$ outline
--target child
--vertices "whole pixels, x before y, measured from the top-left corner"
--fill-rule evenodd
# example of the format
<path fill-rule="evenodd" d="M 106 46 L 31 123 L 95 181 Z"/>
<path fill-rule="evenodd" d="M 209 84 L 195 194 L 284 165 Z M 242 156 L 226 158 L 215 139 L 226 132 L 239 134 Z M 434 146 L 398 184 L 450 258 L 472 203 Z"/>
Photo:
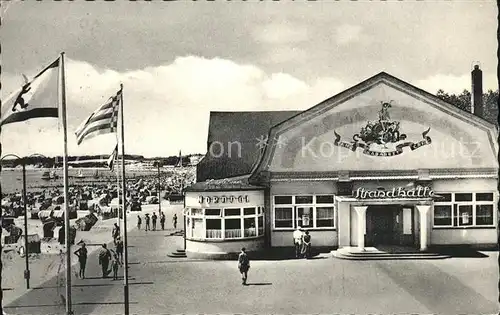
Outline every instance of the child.
<path fill-rule="evenodd" d="M 118 254 L 115 252 L 114 251 L 112 266 L 113 276 L 113 280 L 118 280 L 118 270 L 121 263 L 119 259 Z"/>

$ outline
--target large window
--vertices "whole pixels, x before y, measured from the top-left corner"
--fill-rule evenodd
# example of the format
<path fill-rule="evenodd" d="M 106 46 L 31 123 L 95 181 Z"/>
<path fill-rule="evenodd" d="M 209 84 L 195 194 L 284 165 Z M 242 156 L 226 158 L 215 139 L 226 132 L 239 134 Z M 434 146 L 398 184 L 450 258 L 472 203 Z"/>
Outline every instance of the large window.
<path fill-rule="evenodd" d="M 494 211 L 495 207 L 494 202 L 494 192 L 482 192 L 480 193 L 435 193 L 440 197 L 435 201 L 434 208 L 434 227 L 449 227 L 494 226 Z"/>
<path fill-rule="evenodd" d="M 254 207 L 236 208 L 233 207 L 229 208 L 222 208 L 218 209 L 210 208 L 205 209 L 195 208 L 186 209 L 186 216 L 187 229 L 186 237 L 194 239 L 236 239 L 257 237 L 264 235 L 264 218 L 263 207 Z"/>
<path fill-rule="evenodd" d="M 295 196 L 273 196 L 273 207 L 274 229 L 294 229 L 299 226 L 308 229 L 328 229 L 335 228 L 335 220 L 334 195 L 297 195 Z"/>

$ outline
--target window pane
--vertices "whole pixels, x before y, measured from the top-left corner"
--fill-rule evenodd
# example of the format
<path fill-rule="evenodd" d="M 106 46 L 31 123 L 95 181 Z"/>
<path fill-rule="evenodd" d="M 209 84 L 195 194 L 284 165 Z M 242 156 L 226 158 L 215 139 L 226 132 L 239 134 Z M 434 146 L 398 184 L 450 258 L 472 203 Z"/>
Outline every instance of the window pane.
<path fill-rule="evenodd" d="M 472 193 L 456 193 L 455 196 L 455 201 L 472 201 Z"/>
<path fill-rule="evenodd" d="M 200 239 L 205 238 L 205 229 L 203 223 L 203 219 L 195 218 L 191 220 L 191 234 L 193 238 L 195 238 Z"/>
<path fill-rule="evenodd" d="M 319 204 L 333 204 L 334 200 L 334 199 L 333 195 L 320 195 L 316 196 L 316 203 Z"/>
<path fill-rule="evenodd" d="M 311 207 L 297 207 L 297 225 L 295 226 L 308 227 L 313 227 L 313 208 Z"/>
<path fill-rule="evenodd" d="M 205 215 L 213 215 L 220 216 L 221 210 L 219 209 L 205 209 Z"/>
<path fill-rule="evenodd" d="M 316 227 L 334 227 L 334 208 L 332 207 L 317 207 L 316 210 Z"/>
<path fill-rule="evenodd" d="M 437 226 L 451 226 L 452 224 L 452 209 L 451 205 L 435 205 L 434 208 L 434 225 Z"/>
<path fill-rule="evenodd" d="M 310 196 L 296 196 L 295 199 L 295 204 L 312 204 L 313 202 L 313 197 L 312 195 Z"/>
<path fill-rule="evenodd" d="M 225 238 L 237 238 L 241 237 L 241 220 L 239 219 L 225 219 Z"/>
<path fill-rule="evenodd" d="M 476 201 L 493 201 L 493 193 L 476 193 Z"/>
<path fill-rule="evenodd" d="M 250 237 L 258 235 L 255 233 L 257 233 L 255 225 L 255 217 L 251 217 L 253 218 L 245 218 L 244 221 L 244 236 L 246 237 Z"/>
<path fill-rule="evenodd" d="M 195 216 L 196 215 L 203 215 L 203 209 L 197 208 L 192 208 L 191 211 L 191 215 Z"/>
<path fill-rule="evenodd" d="M 436 202 L 451 202 L 452 200 L 451 196 L 453 195 L 450 193 L 436 193 L 437 196 L 439 196 L 439 198 L 437 198 Z"/>
<path fill-rule="evenodd" d="M 206 229 L 215 229 L 220 230 L 221 228 L 221 219 L 206 219 Z"/>
<path fill-rule="evenodd" d="M 459 206 L 458 211 L 459 209 L 459 218 L 458 218 L 460 227 L 461 226 L 467 226 L 472 225 L 473 221 L 472 212 L 472 205 L 466 205 L 462 206 Z"/>
<path fill-rule="evenodd" d="M 207 219 L 206 222 L 206 237 L 209 238 L 220 238 L 222 237 L 221 224 L 221 219 Z"/>
<path fill-rule="evenodd" d="M 493 225 L 493 205 L 477 205 L 476 208 L 476 224 L 479 225 Z"/>
<path fill-rule="evenodd" d="M 227 216 L 240 216 L 241 214 L 241 209 L 239 208 L 227 208 L 229 209 L 224 209 L 224 215 Z"/>
<path fill-rule="evenodd" d="M 256 208 L 244 208 L 244 215 L 250 215 L 255 214 L 255 212 Z"/>
<path fill-rule="evenodd" d="M 277 204 L 292 204 L 292 196 L 275 196 L 274 199 L 274 203 Z"/>
<path fill-rule="evenodd" d="M 293 228 L 292 215 L 293 208 L 289 207 L 287 208 L 275 208 L 275 218 L 274 216 L 275 222 L 275 227 L 280 228 Z"/>

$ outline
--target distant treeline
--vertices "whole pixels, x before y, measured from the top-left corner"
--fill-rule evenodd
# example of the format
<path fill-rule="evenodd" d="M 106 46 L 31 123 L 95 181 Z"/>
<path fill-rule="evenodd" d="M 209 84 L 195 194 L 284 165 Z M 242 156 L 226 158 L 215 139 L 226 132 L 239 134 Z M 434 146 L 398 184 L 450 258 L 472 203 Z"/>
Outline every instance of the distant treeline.
<path fill-rule="evenodd" d="M 185 166 L 189 165 L 191 161 L 191 156 L 200 156 L 197 154 L 193 154 L 180 157 L 178 156 L 161 157 L 151 158 L 145 158 L 141 155 L 125 155 L 126 163 L 137 162 L 149 162 L 155 167 L 159 161 L 161 166 L 169 165 L 173 166 L 181 164 L 179 163 L 182 158 L 182 165 Z M 109 155 L 90 155 L 86 156 L 68 156 L 68 163 L 71 165 L 81 167 L 101 167 L 106 166 Z M 53 157 L 35 156 L 24 158 L 26 165 L 32 165 L 47 168 L 58 167 L 62 167 L 63 163 L 63 158 L 60 156 Z M 15 167 L 22 164 L 24 160 L 18 159 L 9 159 L 0 160 L 1 165 L 4 167 Z M 121 161 L 121 154 L 119 158 Z"/>

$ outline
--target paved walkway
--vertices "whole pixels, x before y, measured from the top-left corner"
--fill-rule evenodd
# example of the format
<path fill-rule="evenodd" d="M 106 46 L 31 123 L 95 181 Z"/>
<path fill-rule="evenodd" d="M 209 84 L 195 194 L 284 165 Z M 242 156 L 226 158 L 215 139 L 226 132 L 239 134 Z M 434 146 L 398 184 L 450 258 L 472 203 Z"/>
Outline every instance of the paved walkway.
<path fill-rule="evenodd" d="M 325 254 L 311 260 L 256 260 L 251 262 L 248 286 L 241 286 L 236 261 L 192 261 L 166 257 L 167 253 L 183 245 L 182 237 L 170 236 L 171 226 L 168 231 L 147 232 L 134 230 L 129 234 L 130 280 L 130 314 L 192 314 L 196 313 L 249 314 L 310 314 L 314 313 L 339 314 L 498 314 L 498 252 L 484 252 L 490 257 L 480 258 L 455 258 L 444 260 L 395 261 L 351 261 L 334 259 Z M 73 291 L 74 314 L 123 314 L 123 282 L 109 279 L 101 279 L 93 277 L 85 280 L 75 279 Z M 57 287 L 57 279 L 53 278 L 36 289 L 29 292 L 6 307 L 7 313 L 22 314 L 63 314 L 64 310 L 59 293 L 64 294 L 64 287 Z M 90 258 L 87 274 L 91 276 L 100 274 L 95 255 Z"/>

